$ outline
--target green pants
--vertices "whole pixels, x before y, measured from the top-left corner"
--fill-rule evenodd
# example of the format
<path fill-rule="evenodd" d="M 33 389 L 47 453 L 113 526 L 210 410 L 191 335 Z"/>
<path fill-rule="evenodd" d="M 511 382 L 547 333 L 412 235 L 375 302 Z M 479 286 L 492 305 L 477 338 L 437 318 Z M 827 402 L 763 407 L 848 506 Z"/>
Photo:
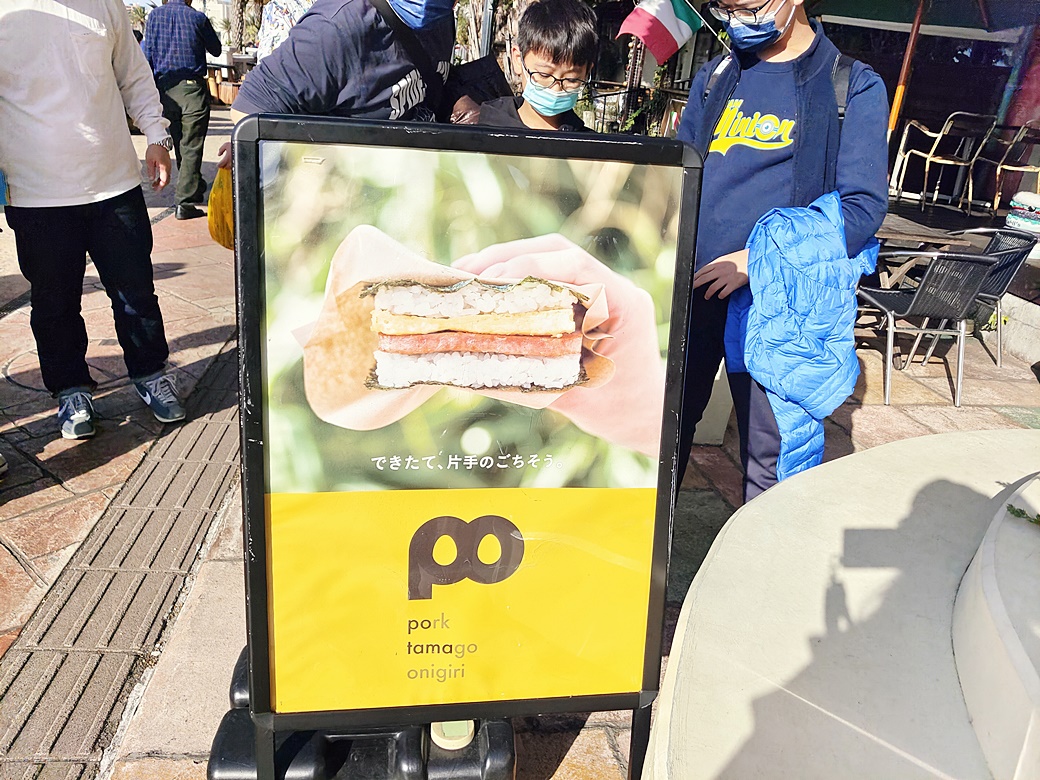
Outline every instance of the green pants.
<path fill-rule="evenodd" d="M 175 204 L 201 203 L 204 197 L 206 185 L 201 176 L 204 143 L 207 134 L 210 115 L 209 92 L 204 81 L 182 81 L 160 91 L 164 117 L 170 121 L 169 131 L 173 141 L 178 170 L 175 195 Z"/>

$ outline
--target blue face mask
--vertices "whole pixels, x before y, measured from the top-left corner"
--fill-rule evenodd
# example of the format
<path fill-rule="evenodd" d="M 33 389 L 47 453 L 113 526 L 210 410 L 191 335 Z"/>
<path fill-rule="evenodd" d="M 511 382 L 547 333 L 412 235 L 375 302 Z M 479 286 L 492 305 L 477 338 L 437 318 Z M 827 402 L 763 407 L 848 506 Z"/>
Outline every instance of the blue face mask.
<path fill-rule="evenodd" d="M 427 27 L 452 15 L 453 0 L 387 0 L 390 6 L 411 29 L 419 29 Z"/>
<path fill-rule="evenodd" d="M 527 84 L 522 94 L 523 99 L 540 115 L 546 117 L 552 117 L 574 109 L 580 95 L 580 91 L 570 92 L 560 92 L 540 86 L 528 79 Z"/>
<path fill-rule="evenodd" d="M 753 53 L 760 51 L 778 41 L 786 32 L 794 17 L 793 12 L 783 29 L 777 29 L 775 22 L 779 8 L 768 15 L 760 16 L 757 22 L 753 24 L 746 24 L 732 18 L 724 25 L 734 47 L 742 52 Z"/>

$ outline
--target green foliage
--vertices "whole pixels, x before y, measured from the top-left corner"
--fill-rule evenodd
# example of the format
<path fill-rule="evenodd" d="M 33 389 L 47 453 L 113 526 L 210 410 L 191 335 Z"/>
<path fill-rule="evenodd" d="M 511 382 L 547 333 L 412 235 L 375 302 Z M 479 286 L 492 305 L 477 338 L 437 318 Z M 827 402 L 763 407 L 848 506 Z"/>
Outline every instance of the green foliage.
<path fill-rule="evenodd" d="M 1031 516 L 1027 511 L 1008 503 L 1007 508 L 1008 513 L 1017 518 L 1024 519 L 1033 524 L 1040 525 L 1040 513 Z"/>
<path fill-rule="evenodd" d="M 664 86 L 668 81 L 668 65 L 661 65 L 655 70 L 653 83 L 653 87 L 643 92 L 638 108 L 630 114 L 619 130 L 623 133 L 632 132 L 642 120 L 643 132 L 648 135 L 655 136 L 659 134 L 660 126 L 671 97 L 665 90 Z"/>
<path fill-rule="evenodd" d="M 258 40 L 260 26 L 262 17 L 262 7 L 258 5 L 247 8 L 244 13 L 242 42 L 246 44 L 254 43 Z M 229 17 L 224 17 L 216 26 L 219 32 L 223 34 L 230 40 L 234 24 L 233 20 Z"/>
<path fill-rule="evenodd" d="M 157 6 L 154 2 L 149 2 L 148 5 L 136 5 L 127 7 L 127 13 L 132 27 L 143 30 L 146 23 L 147 16 L 151 9 Z"/>

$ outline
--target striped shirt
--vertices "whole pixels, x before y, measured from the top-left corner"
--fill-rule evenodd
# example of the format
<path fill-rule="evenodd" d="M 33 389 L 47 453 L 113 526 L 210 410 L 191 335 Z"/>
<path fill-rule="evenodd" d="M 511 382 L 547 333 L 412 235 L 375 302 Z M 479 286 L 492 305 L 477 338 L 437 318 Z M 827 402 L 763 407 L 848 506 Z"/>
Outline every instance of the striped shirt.
<path fill-rule="evenodd" d="M 160 89 L 166 89 L 182 81 L 204 79 L 206 75 L 206 51 L 215 56 L 221 54 L 222 46 L 216 32 L 206 15 L 193 9 L 182 0 L 169 0 L 166 4 L 156 7 L 148 16 L 145 36 L 141 45 Z"/>

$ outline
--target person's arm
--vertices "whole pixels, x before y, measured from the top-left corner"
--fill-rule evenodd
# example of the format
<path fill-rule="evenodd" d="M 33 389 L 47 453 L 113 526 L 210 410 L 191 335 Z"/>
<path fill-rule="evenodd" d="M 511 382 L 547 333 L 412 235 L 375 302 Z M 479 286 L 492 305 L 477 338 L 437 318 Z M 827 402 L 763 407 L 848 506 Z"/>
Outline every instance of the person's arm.
<path fill-rule="evenodd" d="M 169 152 L 157 143 L 169 137 L 168 128 L 169 122 L 163 116 L 161 103 L 151 70 L 142 49 L 133 35 L 128 16 L 118 12 L 110 15 L 110 28 L 113 33 L 112 68 L 126 112 L 146 137 L 148 144 L 145 155 L 147 174 L 155 190 L 161 190 L 170 182 L 171 164 Z"/>
<path fill-rule="evenodd" d="M 208 17 L 206 17 L 202 25 L 201 33 L 203 42 L 206 49 L 211 55 L 216 56 L 220 55 L 222 51 L 222 44 Z"/>
<path fill-rule="evenodd" d="M 231 141 L 226 141 L 218 148 L 218 158 L 217 167 L 231 169 Z M 237 125 L 247 114 L 232 107 L 230 110 L 230 119 L 233 127 Z"/>
<path fill-rule="evenodd" d="M 257 62 L 270 55 L 277 46 L 280 39 L 276 40 L 277 35 L 275 27 L 275 2 L 268 2 L 263 8 L 261 15 L 261 21 L 257 35 Z"/>
<path fill-rule="evenodd" d="M 152 73 L 143 51 L 134 38 L 127 15 L 123 13 L 110 14 L 111 28 L 113 32 L 113 70 L 126 112 L 145 136 L 150 145 L 167 138 L 169 122 L 163 116 L 162 106 Z M 150 39 L 146 35 L 145 42 Z"/>
<path fill-rule="evenodd" d="M 703 94 L 707 80 L 710 75 L 721 61 L 721 57 L 716 57 L 701 68 L 696 75 L 692 83 L 686 106 L 683 111 L 677 133 L 677 139 L 695 147 L 696 136 L 703 119 Z M 699 153 L 704 154 L 704 150 L 698 149 Z"/>
<path fill-rule="evenodd" d="M 888 103 L 886 89 L 880 77 L 869 67 L 857 62 L 851 74 L 850 95 L 842 128 L 836 174 L 836 186 L 841 198 L 847 249 L 850 257 L 859 253 L 880 227 L 888 207 L 888 182 L 887 178 L 888 146 L 887 137 Z"/>
<path fill-rule="evenodd" d="M 307 14 L 290 30 L 289 35 L 272 53 L 259 62 L 243 81 L 233 108 L 245 114 L 258 113 L 276 113 L 314 115 L 326 115 L 335 107 L 350 75 L 348 64 L 360 62 L 365 38 L 357 19 L 340 12 L 341 16 L 337 23 L 317 14 Z"/>
<path fill-rule="evenodd" d="M 712 259 L 695 272 L 693 279 L 693 288 L 706 287 L 702 295 L 706 298 L 717 297 L 725 298 L 747 283 L 748 249 L 743 249 Z M 677 137 L 684 142 L 697 148 L 697 136 L 704 122 L 704 92 L 709 78 L 716 72 L 726 55 L 721 55 L 706 63 L 694 78 L 687 103 L 681 119 Z M 706 156 L 710 138 L 699 139 L 704 149 L 697 149 L 702 157 Z M 731 62 L 727 67 L 735 67 Z"/>

